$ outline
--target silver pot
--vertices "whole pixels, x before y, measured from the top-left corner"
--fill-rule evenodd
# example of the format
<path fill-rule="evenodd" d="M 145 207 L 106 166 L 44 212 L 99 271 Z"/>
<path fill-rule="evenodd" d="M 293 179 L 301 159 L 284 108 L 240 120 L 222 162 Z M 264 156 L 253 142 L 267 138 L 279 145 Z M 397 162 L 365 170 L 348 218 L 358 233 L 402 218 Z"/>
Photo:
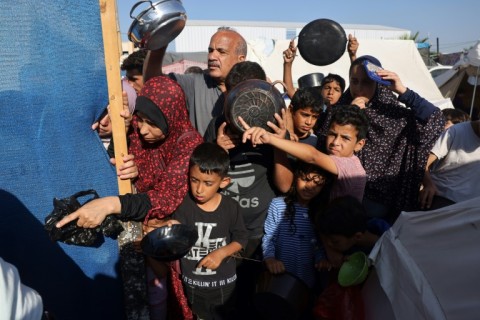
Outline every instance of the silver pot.
<path fill-rule="evenodd" d="M 156 50 L 166 46 L 181 33 L 186 23 L 186 12 L 180 0 L 165 0 L 154 3 L 148 0 L 143 0 L 136 3 L 132 8 L 130 12 L 130 17 L 134 20 L 129 28 L 128 35 L 129 40 L 133 42 L 136 47 L 149 50 Z M 149 3 L 149 7 L 135 17 L 134 18 L 133 13 L 138 6 L 145 3 Z"/>

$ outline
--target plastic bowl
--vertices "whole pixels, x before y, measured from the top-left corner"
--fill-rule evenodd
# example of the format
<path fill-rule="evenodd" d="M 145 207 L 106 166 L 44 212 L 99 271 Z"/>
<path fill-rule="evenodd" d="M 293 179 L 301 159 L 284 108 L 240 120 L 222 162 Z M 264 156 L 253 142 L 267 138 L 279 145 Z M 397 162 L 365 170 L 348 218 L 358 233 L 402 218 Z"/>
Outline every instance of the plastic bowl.
<path fill-rule="evenodd" d="M 198 234 L 196 228 L 181 224 L 175 224 L 170 227 L 167 226 L 161 227 L 150 232 L 142 239 L 141 244 L 142 252 L 147 255 L 161 261 L 171 261 L 179 259 L 185 256 L 198 239 Z"/>
<path fill-rule="evenodd" d="M 338 274 L 338 282 L 341 286 L 346 287 L 360 284 L 365 280 L 368 274 L 369 266 L 368 262 L 368 258 L 365 253 L 360 251 L 356 252 L 349 257 L 347 261 L 344 262 L 341 267 Z"/>

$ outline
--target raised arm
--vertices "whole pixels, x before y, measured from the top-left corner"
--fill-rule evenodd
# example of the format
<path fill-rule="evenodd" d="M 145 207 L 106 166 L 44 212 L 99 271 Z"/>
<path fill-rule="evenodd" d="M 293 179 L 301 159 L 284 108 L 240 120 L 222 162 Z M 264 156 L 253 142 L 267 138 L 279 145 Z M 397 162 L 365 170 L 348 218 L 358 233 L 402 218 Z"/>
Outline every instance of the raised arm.
<path fill-rule="evenodd" d="M 164 47 L 157 50 L 148 51 L 146 57 L 144 61 L 143 72 L 144 83 L 150 79 L 154 77 L 159 76 L 163 74 L 162 68 L 163 64 L 163 60 L 167 47 Z"/>
<path fill-rule="evenodd" d="M 293 38 L 290 42 L 289 46 L 283 53 L 283 57 L 284 61 L 283 66 L 283 81 L 286 86 L 287 95 L 292 98 L 296 90 L 293 84 L 292 65 L 296 55 L 297 47 L 296 48 Z"/>

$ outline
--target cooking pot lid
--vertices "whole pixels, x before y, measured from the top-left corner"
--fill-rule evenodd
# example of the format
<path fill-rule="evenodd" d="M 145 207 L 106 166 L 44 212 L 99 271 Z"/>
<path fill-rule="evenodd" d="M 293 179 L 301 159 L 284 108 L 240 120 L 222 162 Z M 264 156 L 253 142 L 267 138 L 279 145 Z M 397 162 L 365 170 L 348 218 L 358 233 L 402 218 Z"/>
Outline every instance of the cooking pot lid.
<path fill-rule="evenodd" d="M 141 248 L 143 253 L 156 259 L 162 261 L 171 261 L 179 259 L 185 256 L 198 239 L 198 233 L 196 229 L 190 226 L 182 224 L 175 224 L 170 227 L 166 226 L 158 228 L 148 233 L 141 241 Z"/>
<path fill-rule="evenodd" d="M 346 33 L 340 24 L 332 20 L 326 19 L 317 19 L 307 24 L 300 32 L 298 42 L 298 49 L 303 59 L 309 63 L 320 66 L 323 66 L 331 64 L 339 59 L 344 53 L 346 49 L 347 39 Z"/>

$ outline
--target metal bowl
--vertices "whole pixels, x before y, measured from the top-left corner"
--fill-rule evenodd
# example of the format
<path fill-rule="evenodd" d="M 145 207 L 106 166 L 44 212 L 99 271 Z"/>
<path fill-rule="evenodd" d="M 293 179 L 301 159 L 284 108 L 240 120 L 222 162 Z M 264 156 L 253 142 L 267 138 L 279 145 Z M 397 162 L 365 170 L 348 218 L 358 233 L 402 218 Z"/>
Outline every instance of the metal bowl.
<path fill-rule="evenodd" d="M 136 47 L 149 50 L 156 50 L 166 46 L 181 33 L 185 26 L 187 17 L 186 12 L 180 0 L 165 0 L 154 3 L 148 0 L 144 0 L 136 3 L 132 8 L 130 12 L 130 17 L 134 19 L 128 31 L 128 39 L 133 42 Z M 138 6 L 145 3 L 150 3 L 149 7 L 135 17 L 132 14 Z"/>
<path fill-rule="evenodd" d="M 141 247 L 144 254 L 161 261 L 171 261 L 179 259 L 186 255 L 198 239 L 198 233 L 196 229 L 190 226 L 182 224 L 175 224 L 170 227 L 168 226 L 161 227 L 150 232 L 141 240 Z"/>

